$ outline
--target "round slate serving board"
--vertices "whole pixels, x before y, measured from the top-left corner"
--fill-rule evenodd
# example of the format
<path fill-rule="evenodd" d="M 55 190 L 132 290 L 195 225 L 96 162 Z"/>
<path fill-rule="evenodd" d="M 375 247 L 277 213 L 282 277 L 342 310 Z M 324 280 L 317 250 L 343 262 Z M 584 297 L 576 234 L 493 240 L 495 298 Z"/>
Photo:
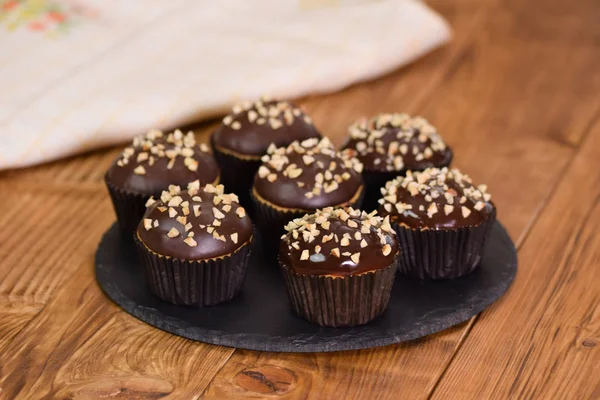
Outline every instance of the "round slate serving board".
<path fill-rule="evenodd" d="M 151 325 L 180 336 L 213 344 L 254 350 L 284 352 L 319 352 L 349 350 L 381 346 L 411 340 L 440 331 L 464 321 L 484 310 L 504 293 L 512 282 L 517 270 L 517 260 L 515 246 L 502 226 L 497 222 L 491 233 L 481 266 L 472 274 L 458 279 L 445 281 L 423 281 L 397 276 L 388 308 L 382 316 L 366 325 L 352 328 L 326 328 L 307 322 L 293 313 L 289 304 L 283 279 L 273 256 L 265 257 L 260 245 L 254 249 L 247 278 L 241 294 L 231 301 L 213 307 L 197 308 L 172 305 L 152 296 L 145 283 L 144 272 L 138 261 L 132 239 L 123 237 L 115 224 L 105 234 L 96 253 L 96 277 L 101 287 L 112 300 L 133 316 Z"/>

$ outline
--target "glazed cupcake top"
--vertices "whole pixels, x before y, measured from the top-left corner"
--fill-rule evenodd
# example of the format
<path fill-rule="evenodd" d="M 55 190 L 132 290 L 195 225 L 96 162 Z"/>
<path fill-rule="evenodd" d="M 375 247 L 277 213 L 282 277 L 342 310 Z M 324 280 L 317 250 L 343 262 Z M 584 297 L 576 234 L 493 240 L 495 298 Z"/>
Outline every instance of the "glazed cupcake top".
<path fill-rule="evenodd" d="M 398 252 L 398 246 L 394 232 L 390 225 L 389 217 L 383 218 L 376 215 L 376 211 L 369 213 L 351 208 L 336 208 L 329 207 L 289 222 L 285 228 L 288 233 L 282 236 L 279 258 L 280 263 L 301 274 L 339 276 L 345 276 L 373 271 L 385 268 L 394 262 L 394 258 Z"/>
<path fill-rule="evenodd" d="M 187 190 L 181 190 L 179 186 L 171 185 L 168 191 L 163 191 L 159 199 L 150 198 L 146 204 L 147 210 L 137 229 L 138 238 L 151 250 L 158 254 L 185 260 L 209 259 L 231 254 L 252 238 L 252 224 L 243 207 L 239 205 L 237 196 L 233 194 L 224 194 L 223 185 L 214 186 L 209 184 L 201 189 L 199 180 L 189 184 Z"/>
<path fill-rule="evenodd" d="M 113 164 L 107 173 L 107 178 L 109 182 L 118 187 L 133 192 L 147 194 L 158 194 L 171 184 L 184 185 L 198 179 L 202 185 L 216 182 L 219 176 L 219 168 L 210 151 L 208 146 L 204 144 L 197 144 L 193 132 L 189 132 L 185 135 L 179 130 L 167 134 L 157 130 L 151 130 L 147 134 L 134 138 L 132 145 L 125 148 L 120 156 Z"/>
<path fill-rule="evenodd" d="M 474 186 L 469 176 L 460 172 L 458 169 L 439 168 L 430 168 L 420 172 L 414 172 L 408 171 L 405 177 L 398 177 L 386 183 L 385 188 L 381 189 L 383 198 L 379 200 L 380 205 L 379 212 L 383 215 L 390 216 L 392 220 L 412 228 L 431 229 L 464 227 L 477 225 L 491 216 L 494 210 L 494 206 L 491 202 L 491 196 L 487 191 L 486 185 Z"/>
<path fill-rule="evenodd" d="M 264 154 L 272 142 L 277 146 L 284 146 L 295 140 L 301 140 L 321 136 L 314 126 L 309 116 L 305 115 L 301 109 L 285 101 L 270 100 L 264 97 L 253 103 L 247 102 L 234 106 L 232 112 L 224 118 L 222 123 L 213 134 L 213 144 L 221 150 L 229 150 L 242 155 L 250 156 L 257 159 Z"/>
<path fill-rule="evenodd" d="M 263 164 L 259 168 L 254 181 L 253 193 L 277 206 L 294 209 L 309 210 L 342 204 L 351 200 L 357 199 L 362 189 L 361 164 L 357 159 L 338 153 L 327 138 L 320 139 L 312 138 L 300 142 L 296 141 L 286 147 L 277 148 L 272 145 L 268 150 L 268 154 L 262 157 Z"/>
<path fill-rule="evenodd" d="M 366 170 L 373 171 L 383 171 L 420 170 L 430 167 L 442 167 L 449 164 L 453 154 L 436 131 L 438 130 L 421 117 L 411 117 L 407 114 L 381 114 L 368 120 L 364 119 L 358 121 L 349 127 L 349 139 L 344 147 L 354 155 L 363 163 Z"/>

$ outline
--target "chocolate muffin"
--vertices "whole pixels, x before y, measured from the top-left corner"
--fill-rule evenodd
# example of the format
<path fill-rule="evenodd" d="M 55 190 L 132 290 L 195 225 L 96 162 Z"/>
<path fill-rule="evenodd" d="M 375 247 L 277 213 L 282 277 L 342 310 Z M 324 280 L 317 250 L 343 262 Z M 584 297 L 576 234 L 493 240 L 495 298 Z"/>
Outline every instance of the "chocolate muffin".
<path fill-rule="evenodd" d="M 429 168 L 421 172 L 407 172 L 405 177 L 399 177 L 387 183 L 382 191 L 383 197 L 380 201 L 379 213 L 389 217 L 397 234 L 402 253 L 399 269 L 401 273 L 423 279 L 443 279 L 454 278 L 470 273 L 480 264 L 486 241 L 494 223 L 496 215 L 496 210 L 485 185 L 474 186 L 470 178 L 457 169 L 439 168 Z"/>
<path fill-rule="evenodd" d="M 388 303 L 396 271 L 399 251 L 398 244 L 388 219 L 377 216 L 375 211 L 369 214 L 352 208 L 336 209 L 330 207 L 291 221 L 286 227 L 287 233 L 282 237 L 279 255 L 279 261 L 286 283 L 293 310 L 302 317 L 319 325 L 332 327 L 353 326 L 367 323 L 383 313 Z"/>
<path fill-rule="evenodd" d="M 432 167 L 444 167 L 449 165 L 452 159 L 452 152 L 439 135 L 434 127 L 421 117 L 411 117 L 406 114 L 382 114 L 368 120 L 365 119 L 358 121 L 349 127 L 349 138 L 343 148 L 359 159 L 364 165 L 363 176 L 365 180 L 366 190 L 364 209 L 371 210 L 377 208 L 377 201 L 380 197 L 380 190 L 387 181 L 404 174 L 408 170 L 417 171 Z"/>
<path fill-rule="evenodd" d="M 215 304 L 231 299 L 239 292 L 246 274 L 253 237 L 252 222 L 239 204 L 236 194 L 224 194 L 222 185 L 213 186 L 209 184 L 201 188 L 199 180 L 188 185 L 188 190 L 182 191 L 179 186 L 171 185 L 168 191 L 163 191 L 159 199 L 151 198 L 148 202 L 148 208 L 137 229 L 135 240 L 142 263 L 146 270 L 150 289 L 158 297 L 168 302 L 179 305 L 204 306 Z"/>
<path fill-rule="evenodd" d="M 311 120 L 301 109 L 287 102 L 262 98 L 253 103 L 248 102 L 234 106 L 232 112 L 224 118 L 222 123 L 212 135 L 211 140 L 215 155 L 222 171 L 222 182 L 228 190 L 237 193 L 245 206 L 249 205 L 249 192 L 256 172 L 261 163 L 261 158 L 266 152 L 268 147 L 272 144 L 276 146 L 285 146 L 296 140 L 301 141 L 308 138 L 321 137 Z"/>
<path fill-rule="evenodd" d="M 254 205 L 256 223 L 264 230 L 269 232 L 278 242 L 287 222 L 318 209 L 330 206 L 341 207 L 350 206 L 359 207 L 362 199 L 363 185 L 361 174 L 362 165 L 357 159 L 340 154 L 327 138 L 320 139 L 312 138 L 299 142 L 294 142 L 286 147 L 276 148 L 272 145 L 263 159 L 263 163 L 259 168 L 255 177 L 251 195 Z"/>
<path fill-rule="evenodd" d="M 197 144 L 193 132 L 185 134 L 178 130 L 167 134 L 157 130 L 151 130 L 145 135 L 134 138 L 132 145 L 125 148 L 121 155 L 114 162 L 105 176 L 105 182 L 112 200 L 119 224 L 123 231 L 128 235 L 132 235 L 145 211 L 145 202 L 152 196 L 158 196 L 172 184 L 185 186 L 190 182 L 199 180 L 201 185 L 210 184 L 215 184 L 219 183 L 220 172 L 217 164 L 206 144 Z"/>

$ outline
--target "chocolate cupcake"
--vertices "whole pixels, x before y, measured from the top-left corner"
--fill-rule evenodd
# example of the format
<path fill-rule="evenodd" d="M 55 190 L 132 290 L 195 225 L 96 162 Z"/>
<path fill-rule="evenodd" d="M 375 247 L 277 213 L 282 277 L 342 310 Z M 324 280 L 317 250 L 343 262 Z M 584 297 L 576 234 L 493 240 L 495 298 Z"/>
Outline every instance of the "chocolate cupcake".
<path fill-rule="evenodd" d="M 338 153 L 327 138 L 320 139 L 313 138 L 300 142 L 294 142 L 286 147 L 275 148 L 271 146 L 256 174 L 251 194 L 257 224 L 278 241 L 286 223 L 305 214 L 327 206 L 342 207 L 350 206 L 359 207 L 362 199 L 363 183 L 361 175 L 362 165 L 357 159 Z"/>
<path fill-rule="evenodd" d="M 145 202 L 152 196 L 158 196 L 172 184 L 185 186 L 190 182 L 199 180 L 201 185 L 212 184 L 218 184 L 220 172 L 217 164 L 206 144 L 197 144 L 193 132 L 184 135 L 180 130 L 167 134 L 157 130 L 151 130 L 145 135 L 134 138 L 132 145 L 125 148 L 121 156 L 116 159 L 104 177 L 113 203 L 119 225 L 126 234 L 132 235 L 145 211 Z"/>
<path fill-rule="evenodd" d="M 406 114 L 382 114 L 368 120 L 365 119 L 358 121 L 349 127 L 349 138 L 343 148 L 352 155 L 357 157 L 364 165 L 363 176 L 365 180 L 366 190 L 364 208 L 368 210 L 376 209 L 381 187 L 388 181 L 399 175 L 403 175 L 407 170 L 417 171 L 432 167 L 444 167 L 449 165 L 452 159 L 452 152 L 439 135 L 434 127 L 421 117 L 412 118 Z"/>
<path fill-rule="evenodd" d="M 296 140 L 300 141 L 310 138 L 321 136 L 312 123 L 311 119 L 303 113 L 301 109 L 287 102 L 262 98 L 254 103 L 247 102 L 233 107 L 232 113 L 226 116 L 222 123 L 212 135 L 211 140 L 215 155 L 222 171 L 222 182 L 228 190 L 237 193 L 245 207 L 249 204 L 249 192 L 256 172 L 261 163 L 261 158 L 272 143 L 278 146 L 285 146 Z"/>
<path fill-rule="evenodd" d="M 287 233 L 282 237 L 279 255 L 279 261 L 286 283 L 293 310 L 303 318 L 320 325 L 334 327 L 353 326 L 367 323 L 383 313 L 388 303 L 396 271 L 399 251 L 394 232 L 389 223 L 389 219 L 377 216 L 375 211 L 369 214 L 351 208 L 341 209 L 326 208 L 292 221 L 286 227 Z"/>
<path fill-rule="evenodd" d="M 470 178 L 457 169 L 439 168 L 430 168 L 420 172 L 408 171 L 405 177 L 399 177 L 387 183 L 382 191 L 383 197 L 380 201 L 379 213 L 389 217 L 398 235 L 398 241 L 402 250 L 401 262 L 399 268 L 400 273 L 424 279 L 445 279 L 454 278 L 470 273 L 480 264 L 486 241 L 494 223 L 496 215 L 496 210 L 485 185 L 474 186 Z"/>
<path fill-rule="evenodd" d="M 239 204 L 236 194 L 224 194 L 222 185 L 214 186 L 210 184 L 201 189 L 199 180 L 188 185 L 188 190 L 182 191 L 179 186 L 171 185 L 168 191 L 163 191 L 158 201 L 151 198 L 148 202 L 148 208 L 137 229 L 135 240 L 142 263 L 145 269 L 150 289 L 156 296 L 170 303 L 179 305 L 200 306 L 212 305 L 231 299 L 239 292 L 246 274 L 253 237 L 252 222 Z"/>

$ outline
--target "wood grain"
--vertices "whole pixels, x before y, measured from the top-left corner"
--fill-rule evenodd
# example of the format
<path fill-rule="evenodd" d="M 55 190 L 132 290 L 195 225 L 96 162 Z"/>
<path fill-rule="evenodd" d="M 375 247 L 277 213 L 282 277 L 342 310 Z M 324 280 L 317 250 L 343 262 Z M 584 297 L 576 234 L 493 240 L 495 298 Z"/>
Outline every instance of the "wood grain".
<path fill-rule="evenodd" d="M 45 303 L 56 289 L 62 285 L 66 278 L 80 269 L 84 263 L 86 268 L 91 268 L 92 256 L 100 236 L 110 225 L 113 218 L 112 207 L 104 189 L 98 185 L 80 185 L 76 187 L 72 185 L 32 186 L 24 183 L 18 184 L 0 183 L 0 192 L 11 194 L 0 201 L 0 205 L 6 210 L 0 220 L 4 229 L 0 230 L 0 294 L 10 299 L 18 299 L 33 303 Z"/>
<path fill-rule="evenodd" d="M 168 395 L 178 398 L 192 398 L 200 393 L 229 355 L 233 349 L 208 345 L 184 339 L 152 328 L 124 313 L 106 298 L 98 288 L 89 265 L 83 265 L 81 271 L 82 276 L 72 276 L 38 316 L 25 327 L 2 356 L 0 367 L 0 387 L 5 398 L 63 399 L 68 398 L 158 398 Z"/>
<path fill-rule="evenodd" d="M 536 0 L 431 0 L 430 4 L 448 18 L 456 32 L 452 43 L 413 64 L 374 81 L 356 85 L 334 94 L 299 99 L 320 129 L 341 145 L 348 124 L 359 116 L 401 110 L 424 115 L 434 123 L 454 149 L 456 165 L 490 187 L 502 221 L 519 245 L 520 271 L 509 293 L 479 318 L 418 341 L 381 348 L 349 352 L 318 354 L 281 354 L 244 351 L 193 342 L 158 331 L 123 313 L 103 295 L 93 278 L 93 254 L 102 234 L 115 218 L 101 178 L 120 149 L 116 147 L 33 168 L 0 172 L 0 317 L 0 399 L 81 398 L 390 398 L 600 398 L 599 320 L 598 265 L 600 243 L 595 229 L 600 218 L 598 183 L 600 89 L 599 6 L 596 1 Z M 217 121 L 209 121 L 192 127 L 204 143 Z"/>
<path fill-rule="evenodd" d="M 575 399 L 599 398 L 600 392 L 600 236 L 598 229 L 600 222 L 600 186 L 592 183 L 600 182 L 598 163 L 600 159 L 600 122 L 595 128 L 565 174 L 552 199 L 527 239 L 519 255 L 520 269 L 510 294 L 502 302 L 485 311 L 468 336 L 435 392 L 435 398 L 542 398 Z M 468 385 L 463 384 L 465 375 L 469 377 Z"/>
<path fill-rule="evenodd" d="M 10 344 L 14 338 L 38 313 L 43 308 L 43 304 L 30 303 L 22 301 L 9 301 L 8 299 L 0 297 L 0 353 L 1 355 Z"/>

